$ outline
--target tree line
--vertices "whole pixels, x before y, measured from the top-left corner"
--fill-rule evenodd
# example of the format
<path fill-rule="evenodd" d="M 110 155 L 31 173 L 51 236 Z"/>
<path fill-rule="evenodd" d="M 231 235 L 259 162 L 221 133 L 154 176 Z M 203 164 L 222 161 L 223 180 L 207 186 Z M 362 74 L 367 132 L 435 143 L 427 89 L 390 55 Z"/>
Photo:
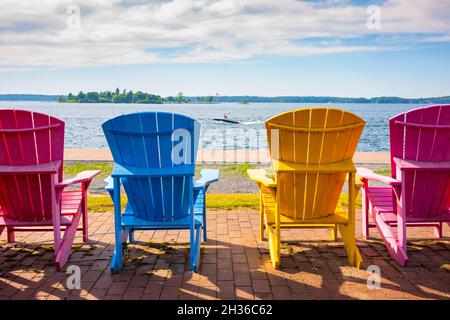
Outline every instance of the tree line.
<path fill-rule="evenodd" d="M 121 92 L 118 87 L 115 91 L 91 92 L 84 93 L 82 90 L 77 94 L 70 93 L 66 96 L 61 95 L 58 99 L 59 102 L 74 103 L 136 103 L 149 104 L 172 103 L 213 103 L 213 96 L 199 97 L 184 97 L 183 93 L 179 92 L 174 96 L 163 97 L 154 94 L 146 93 L 140 91 L 134 92 L 132 90 L 128 91 L 125 89 Z"/>
<path fill-rule="evenodd" d="M 132 90 L 128 91 L 125 89 L 121 92 L 118 87 L 115 91 L 91 92 L 83 93 L 85 92 L 81 91 L 77 94 L 70 93 L 66 96 L 60 96 L 58 100 L 59 102 L 78 103 L 138 103 L 149 104 L 162 103 L 163 101 L 162 97 L 159 95 L 141 92 L 142 91 L 133 92 Z"/>
<path fill-rule="evenodd" d="M 50 95 L 28 94 L 0 94 L 0 101 L 49 101 L 72 102 L 85 103 L 83 102 L 100 103 L 102 102 L 107 103 L 221 103 L 225 102 L 246 104 L 263 102 L 268 103 L 376 103 L 381 104 L 385 103 L 398 104 L 450 104 L 450 96 L 421 98 L 382 97 L 366 98 L 353 98 L 325 96 L 321 97 L 315 96 L 281 96 L 275 97 L 253 96 L 185 96 L 180 92 L 174 96 L 162 97 L 158 95 L 150 94 L 139 91 L 136 92 L 116 89 L 116 91 L 94 92 L 71 94 L 66 96 Z"/>
<path fill-rule="evenodd" d="M 277 96 L 273 97 L 255 96 L 218 96 L 214 98 L 214 102 L 221 103 L 227 102 L 232 103 L 238 102 L 243 103 L 349 103 L 386 104 L 446 104 L 450 103 L 450 96 L 422 98 L 407 98 L 382 96 L 380 97 L 366 98 L 362 97 L 358 98 L 323 96 Z M 195 97 L 192 98 L 187 100 L 195 100 Z"/>

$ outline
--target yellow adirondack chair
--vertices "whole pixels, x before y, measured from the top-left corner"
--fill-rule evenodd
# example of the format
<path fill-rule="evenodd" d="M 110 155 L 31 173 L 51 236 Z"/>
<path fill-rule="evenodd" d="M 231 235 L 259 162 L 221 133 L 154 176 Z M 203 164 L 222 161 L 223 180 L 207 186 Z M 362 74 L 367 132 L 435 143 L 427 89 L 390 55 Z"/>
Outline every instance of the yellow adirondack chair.
<path fill-rule="evenodd" d="M 270 119 L 265 122 L 272 161 L 273 175 L 261 169 L 247 170 L 248 175 L 260 187 L 260 238 L 264 240 L 264 227 L 267 232 L 272 265 L 277 268 L 280 262 L 280 228 L 332 228 L 332 239 L 336 240 L 336 228 L 339 226 L 350 265 L 360 268 L 362 261 L 355 239 L 355 199 L 358 187 L 355 183 L 356 169 L 352 160 L 356 147 L 365 124 L 364 120 L 353 114 L 342 110 L 329 108 L 307 108 L 285 112 Z M 338 202 L 346 178 L 348 178 L 349 203 L 347 213 L 342 209 Z"/>

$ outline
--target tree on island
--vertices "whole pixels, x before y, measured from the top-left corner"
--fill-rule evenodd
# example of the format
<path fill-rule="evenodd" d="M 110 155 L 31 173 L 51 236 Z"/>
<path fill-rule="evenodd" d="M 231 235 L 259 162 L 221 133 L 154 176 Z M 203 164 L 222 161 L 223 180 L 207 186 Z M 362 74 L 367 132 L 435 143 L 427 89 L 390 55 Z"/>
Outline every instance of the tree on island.
<path fill-rule="evenodd" d="M 87 102 L 92 102 L 94 103 L 99 101 L 100 97 L 99 93 L 97 92 L 89 92 L 87 93 L 85 98 Z"/>
<path fill-rule="evenodd" d="M 135 93 L 131 90 L 127 92 L 125 88 L 121 94 L 118 87 L 114 92 L 109 91 L 99 92 L 87 92 L 86 94 L 81 91 L 76 95 L 69 93 L 67 99 L 63 96 L 59 97 L 58 102 L 78 103 L 134 103 L 157 104 L 162 103 L 162 96 L 146 93 L 139 91 Z"/>
<path fill-rule="evenodd" d="M 184 102 L 183 94 L 182 92 L 178 92 L 176 98 L 177 103 L 181 103 Z"/>
<path fill-rule="evenodd" d="M 85 99 L 85 95 L 81 90 L 76 98 L 78 101 L 79 102 L 83 102 Z"/>
<path fill-rule="evenodd" d="M 206 96 L 204 97 L 199 97 L 195 98 L 198 100 L 195 102 L 202 103 L 208 103 L 208 104 L 213 102 L 213 97 L 211 96 Z M 191 102 L 193 101 L 188 101 Z"/>

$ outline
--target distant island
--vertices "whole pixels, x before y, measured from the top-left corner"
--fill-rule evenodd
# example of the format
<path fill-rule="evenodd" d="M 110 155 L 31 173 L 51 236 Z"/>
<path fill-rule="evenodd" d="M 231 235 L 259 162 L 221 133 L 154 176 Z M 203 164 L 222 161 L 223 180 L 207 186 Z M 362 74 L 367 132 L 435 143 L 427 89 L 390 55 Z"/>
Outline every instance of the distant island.
<path fill-rule="evenodd" d="M 137 91 L 138 92 L 128 91 L 125 89 L 121 92 L 118 87 L 115 91 L 93 92 L 89 92 L 85 93 L 81 91 L 77 94 L 70 93 L 66 96 L 58 96 L 58 102 L 69 103 L 123 103 L 150 104 L 173 103 L 213 103 L 213 97 L 211 96 L 205 97 L 185 98 L 182 92 L 178 92 L 176 96 L 169 96 L 164 98 L 159 95 Z"/>
<path fill-rule="evenodd" d="M 118 87 L 115 91 L 91 92 L 85 93 L 81 91 L 77 94 L 70 93 L 66 96 L 58 96 L 58 102 L 75 103 L 126 103 L 149 104 L 161 104 L 163 101 L 161 96 L 153 94 L 143 92 L 139 91 L 136 92 L 124 90 L 121 92 Z"/>
<path fill-rule="evenodd" d="M 156 94 L 146 93 L 139 91 L 136 92 L 124 90 L 120 91 L 118 88 L 114 91 L 92 92 L 80 92 L 76 94 L 69 93 L 67 96 L 61 95 L 18 94 L 0 94 L 0 101 L 41 101 L 54 102 L 77 103 L 127 103 L 150 104 L 175 103 L 238 103 L 242 104 L 257 103 L 346 103 L 403 104 L 450 104 L 450 96 L 421 98 L 382 97 L 364 98 L 355 98 L 324 96 L 277 96 L 273 97 L 255 96 L 184 96 L 182 92 L 178 92 L 175 96 L 162 97 Z"/>
<path fill-rule="evenodd" d="M 450 104 L 450 96 L 439 97 L 419 98 L 384 97 L 363 98 L 331 97 L 323 96 L 325 97 L 315 96 L 281 96 L 273 97 L 251 96 L 215 96 L 212 102 L 221 103 L 230 102 L 243 104 L 254 103 L 367 103 L 382 104 L 386 103 L 397 104 Z M 195 102 L 196 97 L 184 97 L 190 102 Z"/>

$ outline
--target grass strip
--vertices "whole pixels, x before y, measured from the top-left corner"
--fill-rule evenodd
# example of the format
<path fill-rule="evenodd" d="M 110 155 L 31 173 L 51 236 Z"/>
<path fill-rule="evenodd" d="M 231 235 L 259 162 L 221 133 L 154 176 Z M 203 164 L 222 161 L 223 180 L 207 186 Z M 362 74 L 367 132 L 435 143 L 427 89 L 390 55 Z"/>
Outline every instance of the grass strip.
<path fill-rule="evenodd" d="M 216 210 L 250 209 L 259 210 L 259 194 L 208 194 L 206 203 L 207 209 Z M 113 204 L 110 197 L 105 195 L 106 196 L 90 196 L 88 199 L 88 208 L 89 212 L 113 212 Z M 348 194 L 341 194 L 339 201 L 344 206 L 348 206 Z M 122 208 L 124 208 L 127 200 L 125 195 L 121 197 Z M 359 195 L 356 202 L 356 208 L 361 208 L 361 199 Z"/>

